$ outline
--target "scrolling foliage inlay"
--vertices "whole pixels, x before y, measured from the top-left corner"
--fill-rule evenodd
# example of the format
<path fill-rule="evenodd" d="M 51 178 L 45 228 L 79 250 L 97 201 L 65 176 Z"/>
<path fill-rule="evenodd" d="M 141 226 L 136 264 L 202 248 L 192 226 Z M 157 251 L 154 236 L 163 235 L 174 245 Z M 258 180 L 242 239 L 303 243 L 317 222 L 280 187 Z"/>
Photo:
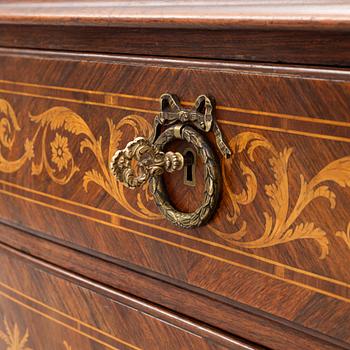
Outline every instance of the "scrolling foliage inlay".
<path fill-rule="evenodd" d="M 4 330 L 0 330 L 0 339 L 6 346 L 6 350 L 34 350 L 28 347 L 27 344 L 29 340 L 29 332 L 27 328 L 22 336 L 17 323 L 14 323 L 12 328 L 5 317 L 3 322 Z M 73 350 L 72 348 L 66 340 L 63 340 L 63 346 L 64 350 Z"/>
<path fill-rule="evenodd" d="M 108 160 L 104 159 L 102 147 L 102 136 L 96 138 L 83 118 L 68 108 L 62 107 L 54 107 L 36 116 L 30 115 L 30 120 L 37 125 L 33 138 L 25 140 L 25 153 L 17 160 L 8 160 L 3 157 L 1 151 L 3 147 L 10 150 L 15 140 L 16 131 L 20 131 L 15 113 L 9 103 L 4 100 L 0 100 L 0 128 L 0 172 L 12 173 L 18 171 L 28 160 L 32 160 L 31 167 L 32 175 L 40 175 L 45 171 L 54 182 L 60 185 L 66 185 L 80 170 L 69 147 L 69 138 L 62 136 L 63 131 L 75 136 L 83 137 L 80 143 L 80 154 L 89 149 L 97 160 L 98 168 L 93 168 L 85 172 L 83 176 L 83 187 L 87 192 L 89 183 L 93 182 L 101 187 L 129 212 L 143 219 L 161 219 L 160 214 L 153 212 L 147 208 L 141 196 L 137 198 L 137 208 L 131 206 L 125 196 L 125 190 L 122 184 L 117 183 L 108 166 L 109 161 L 122 138 L 124 128 L 128 127 L 132 129 L 135 135 L 144 134 L 148 137 L 152 131 L 152 127 L 146 120 L 135 115 L 130 115 L 122 119 L 116 124 L 111 120 L 107 119 L 110 135 Z M 148 187 L 144 187 L 147 202 L 150 198 Z"/>
<path fill-rule="evenodd" d="M 314 240 L 320 247 L 320 258 L 325 258 L 329 251 L 329 240 L 325 231 L 312 222 L 299 222 L 300 215 L 311 202 L 320 198 L 325 198 L 333 210 L 336 205 L 336 194 L 324 183 L 332 182 L 342 187 L 350 187 L 350 156 L 343 157 L 328 164 L 307 182 L 301 173 L 299 191 L 297 199 L 291 203 L 288 173 L 289 160 L 293 152 L 292 148 L 277 150 L 271 142 L 262 135 L 254 132 L 241 132 L 230 140 L 229 146 L 233 154 L 232 159 L 221 164 L 225 191 L 229 197 L 233 214 L 226 217 L 227 222 L 232 226 L 238 222 L 242 208 L 252 204 L 258 192 L 258 183 L 257 176 L 249 165 L 242 161 L 239 165 L 245 180 L 245 188 L 239 193 L 235 193 L 229 178 L 235 175 L 232 170 L 232 162 L 237 162 L 236 156 L 245 152 L 251 162 L 255 162 L 255 152 L 258 147 L 270 155 L 269 166 L 274 177 L 273 183 L 263 185 L 265 196 L 274 214 L 263 212 L 264 230 L 256 239 L 250 240 L 244 239 L 249 230 L 248 222 L 243 221 L 239 230 L 231 232 L 223 231 L 211 224 L 207 226 L 211 231 L 230 245 L 248 249 L 255 249 L 269 247 L 303 239 Z M 131 129 L 136 137 L 142 135 L 149 137 L 152 132 L 151 124 L 139 115 L 128 115 L 115 124 L 111 119 L 107 119 L 109 134 L 108 159 L 104 158 L 102 146 L 102 136 L 96 137 L 82 117 L 66 107 L 54 107 L 36 116 L 30 115 L 30 121 L 37 125 L 33 138 L 25 140 L 23 155 L 15 160 L 8 160 L 3 155 L 4 149 L 11 150 L 17 133 L 21 130 L 15 113 L 9 102 L 0 99 L 0 172 L 9 173 L 17 172 L 27 161 L 31 161 L 32 174 L 38 176 L 45 171 L 54 182 L 60 185 L 66 185 L 73 176 L 80 172 L 77 155 L 70 151 L 70 138 L 63 135 L 63 132 L 80 138 L 80 153 L 90 151 L 99 165 L 83 173 L 82 178 L 82 186 L 86 192 L 91 182 L 101 187 L 125 209 L 130 213 L 141 219 L 152 220 L 160 220 L 162 216 L 147 207 L 150 197 L 147 184 L 143 188 L 143 194 L 138 193 L 136 207 L 129 203 L 126 197 L 126 188 L 116 181 L 108 166 L 109 162 L 122 139 L 125 128 Z M 346 231 L 340 231 L 335 234 L 350 248 L 350 224 Z"/>
<path fill-rule="evenodd" d="M 293 205 L 290 200 L 290 195 L 288 173 L 288 165 L 293 148 L 285 148 L 280 152 L 262 135 L 252 132 L 242 132 L 231 140 L 230 146 L 234 153 L 246 152 L 251 161 L 255 162 L 254 155 L 255 151 L 259 146 L 271 154 L 269 161 L 274 177 L 274 183 L 266 184 L 264 190 L 274 215 L 264 212 L 265 229 L 258 239 L 250 241 L 241 241 L 248 231 L 248 224 L 244 221 L 239 230 L 234 232 L 222 232 L 211 225 L 210 229 L 222 238 L 234 245 L 246 248 L 263 248 L 285 243 L 295 240 L 304 239 L 312 239 L 318 243 L 321 251 L 320 258 L 325 258 L 329 251 L 329 241 L 325 231 L 318 227 L 312 222 L 295 223 L 309 203 L 319 198 L 324 198 L 328 200 L 331 210 L 336 207 L 336 194 L 324 183 L 328 181 L 333 182 L 342 187 L 350 187 L 350 157 L 344 157 L 331 162 L 317 173 L 308 183 L 301 173 L 300 178 L 300 190 L 296 201 Z M 247 206 L 254 201 L 258 188 L 256 175 L 249 166 L 241 162 L 240 167 L 246 178 L 246 187 L 241 193 L 237 194 L 232 191 L 228 177 L 230 170 L 225 164 L 221 165 L 225 185 L 234 209 L 234 215 L 227 217 L 228 222 L 235 223 L 241 213 L 241 206 Z"/>
<path fill-rule="evenodd" d="M 18 327 L 17 323 L 13 323 L 15 324 L 11 328 L 5 316 L 3 323 L 4 325 L 4 331 L 0 330 L 0 340 L 6 344 L 6 350 L 33 350 L 27 346 L 27 344 L 29 337 L 29 333 L 27 328 L 23 336 L 20 333 L 19 327 Z"/>

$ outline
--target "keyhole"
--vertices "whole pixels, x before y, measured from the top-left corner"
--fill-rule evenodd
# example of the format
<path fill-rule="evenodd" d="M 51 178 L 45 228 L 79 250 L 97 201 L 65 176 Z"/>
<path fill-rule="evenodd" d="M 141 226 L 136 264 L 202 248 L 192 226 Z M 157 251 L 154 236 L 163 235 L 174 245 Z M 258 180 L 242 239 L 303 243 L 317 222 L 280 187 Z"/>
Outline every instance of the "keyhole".
<path fill-rule="evenodd" d="M 195 186 L 195 160 L 196 158 L 194 153 L 191 149 L 187 149 L 184 153 L 184 184 L 190 186 Z"/>

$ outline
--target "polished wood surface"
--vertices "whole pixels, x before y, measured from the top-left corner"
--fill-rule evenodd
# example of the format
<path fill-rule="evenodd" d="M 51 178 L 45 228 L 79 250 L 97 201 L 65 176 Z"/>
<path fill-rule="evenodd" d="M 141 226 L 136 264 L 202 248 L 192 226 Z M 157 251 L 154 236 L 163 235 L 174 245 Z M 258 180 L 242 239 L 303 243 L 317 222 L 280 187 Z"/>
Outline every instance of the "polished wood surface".
<path fill-rule="evenodd" d="M 8 1 L 0 3 L 0 46 L 14 48 L 65 50 L 80 52 L 100 52 L 122 54 L 222 59 L 243 61 L 288 63 L 297 64 L 350 66 L 349 54 L 350 6 L 347 0 L 328 1 L 324 0 L 255 1 L 158 1 L 146 0 L 144 1 L 115 1 L 111 2 L 91 1 L 75 1 L 73 6 L 71 1 Z"/>
<path fill-rule="evenodd" d="M 301 30 L 296 31 L 284 30 L 272 31 L 248 29 L 244 30 L 211 30 L 183 29 L 123 28 L 72 26 L 22 25 L 0 24 L 0 43 L 1 47 L 33 49 L 77 51 L 75 52 L 110 53 L 172 57 L 224 59 L 228 60 L 260 62 L 271 62 L 295 64 L 325 65 L 329 66 L 334 65 L 349 67 L 350 63 L 348 52 L 350 48 L 348 31 L 330 31 L 324 34 L 314 30 L 309 31 Z"/>
<path fill-rule="evenodd" d="M 121 262 L 116 264 L 105 259 L 98 258 L 79 251 L 30 234 L 26 231 L 19 230 L 7 225 L 0 225 L 0 239 L 6 246 L 18 249 L 26 254 L 40 258 L 43 262 L 47 261 L 80 275 L 133 295 L 181 314 L 193 318 L 193 314 L 198 320 L 229 333 L 262 345 L 270 349 L 288 349 L 293 350 L 308 349 L 312 350 L 325 349 L 343 349 L 347 346 L 335 345 L 335 341 L 309 329 L 299 329 L 293 324 L 277 318 L 273 318 L 268 314 L 260 311 L 258 314 L 245 305 L 230 301 L 216 300 L 200 290 L 191 288 L 190 291 L 187 285 L 175 286 L 173 281 L 161 281 L 156 276 L 152 276 L 149 271 L 143 271 L 132 266 L 127 266 Z"/>
<path fill-rule="evenodd" d="M 228 63 L 146 59 L 132 59 L 128 57 L 51 54 L 2 50 L 0 62 L 5 69 L 0 72 L 2 124 L 1 199 L 0 213 L 2 220 L 46 238 L 116 263 L 123 264 L 179 286 L 199 291 L 218 301 L 223 300 L 246 306 L 251 312 L 268 314 L 281 322 L 286 322 L 337 347 L 349 348 L 349 272 L 346 265 L 350 253 L 347 205 L 349 198 L 349 72 L 345 70 L 296 69 L 273 66 L 232 65 Z M 234 154 L 231 160 L 223 161 L 224 189 L 222 201 L 217 214 L 209 225 L 196 230 L 181 230 L 162 220 L 146 191 L 133 192 L 117 186 L 109 176 L 108 167 L 111 152 L 136 136 L 149 132 L 151 123 L 159 108 L 158 97 L 166 91 L 177 94 L 186 106 L 190 106 L 198 95 L 204 93 L 215 96 L 217 103 L 217 117 Z M 183 185 L 183 174 L 175 174 L 167 178 L 169 193 L 180 209 L 187 210 L 201 199 L 198 195 L 203 173 L 197 171 L 197 188 Z"/>
<path fill-rule="evenodd" d="M 119 26 L 136 27 L 201 28 L 205 27 L 209 29 L 228 28 L 241 29 L 256 28 L 260 29 L 279 28 L 297 29 L 301 28 L 320 30 L 329 29 L 350 29 L 350 6 L 347 0 L 306 0 L 302 1 L 296 0 L 281 1 L 269 0 L 256 0 L 243 2 L 239 0 L 220 0 L 215 2 L 206 0 L 194 0 L 185 2 L 180 0 L 170 1 L 162 0 L 121 1 L 105 2 L 81 0 L 75 2 L 74 7 L 70 1 L 55 0 L 47 1 L 10 1 L 0 4 L 0 23 L 30 24 L 41 23 L 60 26 L 70 24 L 77 25 Z"/>
<path fill-rule="evenodd" d="M 0 275 L 0 310 L 2 318 L 0 324 L 0 349 L 7 345 L 11 349 L 19 350 L 30 349 L 40 350 L 49 348 L 66 350 L 83 349 L 163 349 L 211 349 L 258 350 L 262 348 L 233 338 L 202 325 L 193 322 L 123 293 L 105 287 L 97 283 L 25 255 L 7 247 L 1 246 L 0 262 L 2 267 Z"/>

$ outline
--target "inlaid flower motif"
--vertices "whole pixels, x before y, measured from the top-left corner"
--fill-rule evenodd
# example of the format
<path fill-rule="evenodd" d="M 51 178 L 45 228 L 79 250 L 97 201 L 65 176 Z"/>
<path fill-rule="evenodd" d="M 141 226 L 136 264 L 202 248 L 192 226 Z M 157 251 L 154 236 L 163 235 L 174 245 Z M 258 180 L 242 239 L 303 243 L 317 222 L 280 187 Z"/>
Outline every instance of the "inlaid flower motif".
<path fill-rule="evenodd" d="M 68 138 L 60 135 L 61 134 L 56 133 L 55 140 L 50 143 L 51 147 L 52 157 L 52 162 L 56 164 L 58 168 L 59 172 L 60 171 L 68 166 L 68 162 L 72 159 L 72 156 L 69 150 L 68 143 Z"/>
<path fill-rule="evenodd" d="M 4 320 L 5 332 L 4 332 L 0 330 L 0 340 L 1 340 L 7 345 L 6 350 L 33 350 L 26 346 L 29 336 L 28 329 L 26 329 L 25 334 L 21 337 L 20 332 L 17 323 L 15 323 L 12 330 L 11 329 L 8 323 L 6 317 Z"/>

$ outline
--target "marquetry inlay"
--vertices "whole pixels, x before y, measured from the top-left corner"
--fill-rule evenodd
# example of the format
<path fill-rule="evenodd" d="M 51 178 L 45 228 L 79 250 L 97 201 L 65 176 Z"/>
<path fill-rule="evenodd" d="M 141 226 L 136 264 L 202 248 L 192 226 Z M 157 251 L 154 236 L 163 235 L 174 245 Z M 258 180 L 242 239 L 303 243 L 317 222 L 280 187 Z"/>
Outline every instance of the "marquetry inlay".
<path fill-rule="evenodd" d="M 6 345 L 8 350 L 32 350 L 31 348 L 27 346 L 27 345 L 29 338 L 29 334 L 28 329 L 24 330 L 24 335 L 20 330 L 17 323 L 10 325 L 6 317 L 4 317 L 3 324 L 3 330 L 0 329 L 0 340 Z"/>
<path fill-rule="evenodd" d="M 320 258 L 325 258 L 329 252 L 329 240 L 325 231 L 319 227 L 317 222 L 304 221 L 298 222 L 299 216 L 310 203 L 320 198 L 327 199 L 332 211 L 336 206 L 336 196 L 329 183 L 345 187 L 350 187 L 350 156 L 339 158 L 328 164 L 308 182 L 301 173 L 298 199 L 291 203 L 288 173 L 289 160 L 293 155 L 293 148 L 276 149 L 269 139 L 256 132 L 241 132 L 230 140 L 230 147 L 234 155 L 245 152 L 251 162 L 256 162 L 255 151 L 259 148 L 270 154 L 269 167 L 274 177 L 274 183 L 259 184 L 255 174 L 249 164 L 240 163 L 241 170 L 246 179 L 245 187 L 240 193 L 236 193 L 228 179 L 232 176 L 232 161 L 223 163 L 222 170 L 225 189 L 229 196 L 233 214 L 225 218 L 231 225 L 235 224 L 241 213 L 243 207 L 247 207 L 252 204 L 261 185 L 263 185 L 266 200 L 272 208 L 273 215 L 263 212 L 261 218 L 265 223 L 265 228 L 255 240 L 243 240 L 249 228 L 249 222 L 243 221 L 239 230 L 228 232 L 224 232 L 212 224 L 208 226 L 212 232 L 233 246 L 258 249 L 287 243 L 296 240 L 307 239 L 315 241 L 320 246 Z M 127 200 L 122 184 L 116 182 L 108 169 L 108 163 L 114 151 L 118 147 L 123 135 L 123 128 L 131 125 L 136 135 L 150 136 L 151 124 L 140 115 L 129 115 L 114 123 L 110 118 L 106 121 L 109 129 L 108 152 L 108 160 L 104 155 L 101 135 L 95 135 L 83 118 L 67 107 L 54 107 L 38 115 L 29 115 L 34 131 L 32 137 L 24 140 L 22 156 L 15 160 L 8 160 L 2 154 L 0 148 L 0 171 L 6 173 L 18 172 L 27 161 L 31 161 L 31 176 L 39 176 L 46 172 L 53 182 L 63 186 L 69 183 L 73 176 L 81 176 L 84 190 L 89 191 L 89 183 L 93 182 L 105 191 L 128 212 L 143 220 L 160 220 L 161 216 L 147 207 L 150 197 L 147 186 L 142 187 L 145 193 L 144 199 L 139 196 L 135 207 Z M 2 113 L 0 134 L 1 148 L 11 149 L 15 142 L 15 138 L 21 129 L 14 110 L 8 101 L 1 99 L 0 104 L 0 112 Z M 91 169 L 81 174 L 79 166 L 79 156 L 71 152 L 70 143 L 74 137 L 80 137 L 80 153 L 90 151 L 94 158 L 95 162 Z M 346 232 L 337 232 L 336 236 L 342 239 L 349 247 L 349 226 Z M 61 132 L 67 132 L 70 136 L 64 136 Z"/>

